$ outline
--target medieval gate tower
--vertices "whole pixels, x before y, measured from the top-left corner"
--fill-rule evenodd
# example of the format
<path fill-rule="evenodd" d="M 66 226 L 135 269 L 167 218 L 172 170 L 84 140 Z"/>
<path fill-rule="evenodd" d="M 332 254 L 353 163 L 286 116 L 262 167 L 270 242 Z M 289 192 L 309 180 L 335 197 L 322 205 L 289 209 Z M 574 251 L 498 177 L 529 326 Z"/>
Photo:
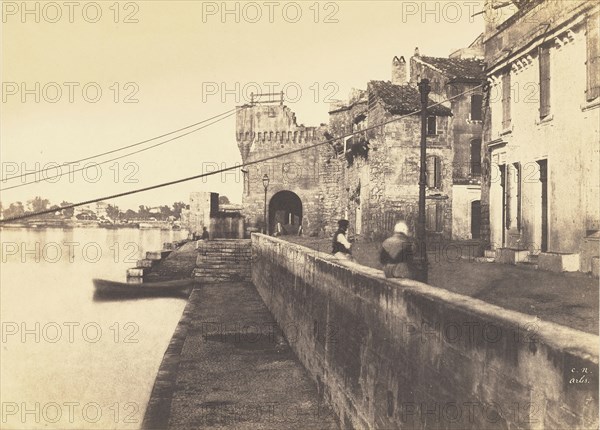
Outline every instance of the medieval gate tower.
<path fill-rule="evenodd" d="M 244 167 L 243 211 L 249 231 L 267 231 L 271 234 L 277 233 L 315 235 L 322 231 L 324 226 L 330 222 L 323 215 L 327 177 L 333 173 L 328 170 L 328 158 L 333 151 L 329 143 L 254 164 Z M 324 141 L 325 126 L 309 127 L 297 124 L 295 114 L 283 102 L 283 96 L 279 94 L 254 95 L 251 104 L 237 107 L 236 126 L 237 143 L 244 163 L 262 160 Z M 254 101 L 266 97 L 271 98 L 264 101 Z M 269 97 L 279 96 L 276 100 Z"/>

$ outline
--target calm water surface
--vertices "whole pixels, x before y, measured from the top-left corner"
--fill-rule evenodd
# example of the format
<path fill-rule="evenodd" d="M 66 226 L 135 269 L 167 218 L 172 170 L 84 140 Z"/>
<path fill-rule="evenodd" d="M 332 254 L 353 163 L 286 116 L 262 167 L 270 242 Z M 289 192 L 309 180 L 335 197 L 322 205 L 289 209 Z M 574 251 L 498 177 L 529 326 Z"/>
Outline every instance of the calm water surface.
<path fill-rule="evenodd" d="M 2 326 L 0 365 L 0 398 L 2 405 L 2 420 L 0 428 L 13 429 L 49 428 L 66 429 L 135 429 L 140 427 L 144 412 L 161 359 L 186 304 L 186 300 L 171 298 L 153 298 L 123 301 L 94 302 L 92 278 L 102 278 L 124 281 L 126 269 L 133 266 L 147 251 L 160 249 L 163 243 L 186 238 L 187 231 L 81 228 L 77 229 L 4 229 L 0 231 L 1 252 L 0 281 L 0 315 Z"/>

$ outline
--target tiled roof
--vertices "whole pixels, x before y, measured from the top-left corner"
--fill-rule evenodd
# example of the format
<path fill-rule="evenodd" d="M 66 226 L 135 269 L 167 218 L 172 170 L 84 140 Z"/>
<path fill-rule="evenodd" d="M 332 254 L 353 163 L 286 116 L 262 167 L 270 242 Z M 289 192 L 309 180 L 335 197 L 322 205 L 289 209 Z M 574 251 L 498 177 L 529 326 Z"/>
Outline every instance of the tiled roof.
<path fill-rule="evenodd" d="M 485 79 L 484 66 L 484 62 L 482 59 L 464 58 L 451 58 L 437 57 L 419 56 L 417 59 L 434 67 L 439 70 L 453 80 L 482 81 Z"/>
<path fill-rule="evenodd" d="M 419 111 L 421 107 L 420 96 L 418 89 L 408 84 L 400 85 L 395 85 L 388 81 L 370 81 L 368 85 L 369 99 L 375 97 L 380 99 L 387 111 L 393 114 L 406 114 Z M 435 115 L 442 116 L 451 116 L 451 110 L 443 105 L 437 105 L 429 108 L 429 112 Z M 430 97 L 429 106 L 436 104 Z"/>

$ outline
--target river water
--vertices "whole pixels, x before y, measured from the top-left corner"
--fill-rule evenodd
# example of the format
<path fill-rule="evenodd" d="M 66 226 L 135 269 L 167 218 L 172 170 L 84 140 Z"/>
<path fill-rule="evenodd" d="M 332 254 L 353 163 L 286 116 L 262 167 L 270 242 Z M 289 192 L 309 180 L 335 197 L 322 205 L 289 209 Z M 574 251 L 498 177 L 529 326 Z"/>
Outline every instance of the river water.
<path fill-rule="evenodd" d="M 0 399 L 3 413 L 0 428 L 13 429 L 54 428 L 59 429 L 135 429 L 140 427 L 156 374 L 167 346 L 186 304 L 185 300 L 174 298 L 152 298 L 123 301 L 94 301 L 92 278 L 101 278 L 124 281 L 126 269 L 133 266 L 148 251 L 161 249 L 163 243 L 186 238 L 187 231 L 121 229 L 77 228 L 73 229 L 5 229 L 0 230 L 1 254 L 0 277 L 0 316 L 2 328 L 0 363 Z"/>

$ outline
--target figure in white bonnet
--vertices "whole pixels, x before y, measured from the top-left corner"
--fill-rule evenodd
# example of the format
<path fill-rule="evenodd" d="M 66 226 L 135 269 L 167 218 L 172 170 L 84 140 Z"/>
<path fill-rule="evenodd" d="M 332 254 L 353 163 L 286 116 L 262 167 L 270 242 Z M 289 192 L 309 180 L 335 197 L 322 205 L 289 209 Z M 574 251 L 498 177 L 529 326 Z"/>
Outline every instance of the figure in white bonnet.
<path fill-rule="evenodd" d="M 409 235 L 409 230 L 407 225 L 404 221 L 400 221 L 395 224 L 393 235 L 384 241 L 380 253 L 380 262 L 383 266 L 384 273 L 387 278 L 403 278 L 416 279 L 417 272 L 413 260 L 413 242 Z"/>

